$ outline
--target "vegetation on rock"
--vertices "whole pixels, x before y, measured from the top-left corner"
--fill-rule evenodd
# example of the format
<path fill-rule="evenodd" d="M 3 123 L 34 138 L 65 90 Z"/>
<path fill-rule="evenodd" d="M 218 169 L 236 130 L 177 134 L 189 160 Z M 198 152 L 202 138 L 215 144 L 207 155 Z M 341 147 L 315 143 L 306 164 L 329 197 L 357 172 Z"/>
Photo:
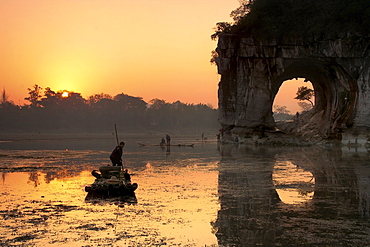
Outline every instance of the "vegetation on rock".
<path fill-rule="evenodd" d="M 300 86 L 302 87 L 299 87 L 297 92 L 296 94 L 297 96 L 293 99 L 296 99 L 302 101 L 309 101 L 312 107 L 314 106 L 314 104 L 311 99 L 314 97 L 314 90 L 304 86 Z"/>
<path fill-rule="evenodd" d="M 224 33 L 251 35 L 260 39 L 269 39 L 273 38 L 280 40 L 287 37 L 308 40 L 315 37 L 324 37 L 363 36 L 368 37 L 370 28 L 370 0 L 318 0 L 314 1 L 308 0 L 241 0 L 240 5 L 237 9 L 231 12 L 231 17 L 233 17 L 234 23 L 221 22 L 216 24 L 215 33 L 210 37 L 215 40 L 219 34 Z"/>

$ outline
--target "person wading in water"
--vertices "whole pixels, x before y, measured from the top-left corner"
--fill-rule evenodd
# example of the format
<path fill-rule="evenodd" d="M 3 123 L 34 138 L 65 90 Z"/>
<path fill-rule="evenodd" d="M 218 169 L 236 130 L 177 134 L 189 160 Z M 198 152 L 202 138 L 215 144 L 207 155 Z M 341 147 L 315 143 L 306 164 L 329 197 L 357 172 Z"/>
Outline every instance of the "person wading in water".
<path fill-rule="evenodd" d="M 166 138 L 167 144 L 166 142 L 167 146 L 168 146 L 172 145 L 170 144 L 171 138 L 168 134 L 166 134 Z"/>

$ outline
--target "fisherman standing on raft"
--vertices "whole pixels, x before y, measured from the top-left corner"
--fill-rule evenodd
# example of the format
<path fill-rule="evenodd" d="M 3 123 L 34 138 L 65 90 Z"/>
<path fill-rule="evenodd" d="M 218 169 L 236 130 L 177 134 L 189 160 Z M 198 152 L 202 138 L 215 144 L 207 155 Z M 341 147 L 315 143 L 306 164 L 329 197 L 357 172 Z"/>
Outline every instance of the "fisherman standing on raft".
<path fill-rule="evenodd" d="M 123 148 L 125 145 L 125 143 L 123 142 L 119 142 L 121 143 L 117 146 L 115 148 L 112 152 L 110 156 L 110 160 L 112 161 L 113 166 L 122 166 L 122 162 Z"/>

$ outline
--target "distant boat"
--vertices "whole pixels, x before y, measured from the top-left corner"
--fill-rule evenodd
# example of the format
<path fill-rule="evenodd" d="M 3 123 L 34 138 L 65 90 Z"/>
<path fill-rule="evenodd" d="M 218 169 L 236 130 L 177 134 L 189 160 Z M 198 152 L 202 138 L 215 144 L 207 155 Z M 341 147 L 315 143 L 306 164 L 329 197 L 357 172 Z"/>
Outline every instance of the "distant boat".
<path fill-rule="evenodd" d="M 156 146 L 165 147 L 169 146 L 173 147 L 171 146 L 182 147 L 194 147 L 194 144 L 183 144 L 167 145 L 161 145 L 159 144 L 155 145 L 154 143 L 154 145 L 139 143 L 140 146 Z"/>
<path fill-rule="evenodd" d="M 130 176 L 123 171 L 121 166 L 103 166 L 99 168 L 100 173 L 96 170 L 92 170 L 92 175 L 96 178 L 93 184 L 89 185 L 85 187 L 85 191 L 91 194 L 110 196 L 114 197 L 119 196 L 124 196 L 134 194 L 134 192 L 138 187 L 138 183 L 131 183 Z"/>

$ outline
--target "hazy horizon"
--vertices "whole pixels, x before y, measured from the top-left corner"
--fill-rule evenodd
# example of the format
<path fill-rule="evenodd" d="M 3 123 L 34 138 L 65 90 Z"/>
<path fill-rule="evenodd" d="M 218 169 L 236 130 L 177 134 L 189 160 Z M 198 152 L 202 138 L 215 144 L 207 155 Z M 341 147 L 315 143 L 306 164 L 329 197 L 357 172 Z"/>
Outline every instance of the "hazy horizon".
<path fill-rule="evenodd" d="M 22 105 L 27 94 L 27 88 L 37 84 L 43 88 L 50 87 L 55 91 L 66 90 L 80 93 L 85 98 L 91 95 L 102 93 L 113 95 L 123 93 L 137 97 L 141 97 L 146 101 L 156 98 L 172 102 L 180 101 L 191 104 L 209 104 L 216 108 L 218 107 L 217 89 L 221 77 L 217 73 L 217 67 L 210 63 L 211 53 L 218 45 L 210 37 L 217 22 L 231 22 L 230 12 L 239 6 L 239 1 L 220 0 L 190 1 L 138 1 L 116 0 L 98 1 L 52 1 L 36 0 L 20 1 L 2 0 L 0 4 L 0 32 L 3 36 L 0 40 L 0 52 L 2 56 L 0 63 L 0 87 L 5 89 L 12 101 L 18 105 Z M 293 112 L 297 111 L 297 104 L 293 99 L 287 103 L 278 98 L 275 105 L 285 105 Z M 284 95 L 282 99 L 294 98 L 297 86 L 293 88 L 294 94 Z"/>

